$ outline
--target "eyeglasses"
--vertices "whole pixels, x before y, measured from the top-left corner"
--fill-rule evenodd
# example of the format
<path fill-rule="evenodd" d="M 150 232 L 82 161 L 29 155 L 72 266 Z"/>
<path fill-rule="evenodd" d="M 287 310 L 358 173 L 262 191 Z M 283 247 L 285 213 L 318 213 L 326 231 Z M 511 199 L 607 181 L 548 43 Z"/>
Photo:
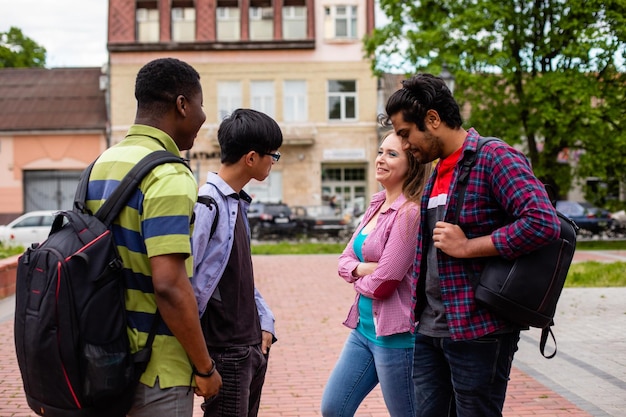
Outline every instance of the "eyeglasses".
<path fill-rule="evenodd" d="M 267 155 L 271 156 L 273 158 L 274 162 L 278 162 L 281 156 L 280 152 L 275 152 L 277 153 L 267 153 Z"/>

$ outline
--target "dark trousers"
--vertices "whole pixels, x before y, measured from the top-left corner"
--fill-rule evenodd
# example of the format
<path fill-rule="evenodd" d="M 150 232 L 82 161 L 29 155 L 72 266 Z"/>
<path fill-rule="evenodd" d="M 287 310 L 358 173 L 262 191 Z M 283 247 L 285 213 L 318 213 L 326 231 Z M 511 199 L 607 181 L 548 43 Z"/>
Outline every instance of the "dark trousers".
<path fill-rule="evenodd" d="M 261 345 L 237 347 L 222 349 L 209 349 L 211 357 L 215 360 L 217 368 L 222 378 L 223 385 L 217 397 L 207 405 L 204 417 L 256 417 L 259 409 L 262 388 L 264 383 L 267 366 L 267 357 L 261 353 Z"/>
<path fill-rule="evenodd" d="M 417 416 L 439 417 L 444 416 L 473 417 L 501 417 L 513 358 L 519 339 L 519 331 L 511 333 L 490 335 L 475 340 L 453 341 L 449 338 L 435 338 L 416 333 L 413 370 L 413 380 L 415 385 Z"/>

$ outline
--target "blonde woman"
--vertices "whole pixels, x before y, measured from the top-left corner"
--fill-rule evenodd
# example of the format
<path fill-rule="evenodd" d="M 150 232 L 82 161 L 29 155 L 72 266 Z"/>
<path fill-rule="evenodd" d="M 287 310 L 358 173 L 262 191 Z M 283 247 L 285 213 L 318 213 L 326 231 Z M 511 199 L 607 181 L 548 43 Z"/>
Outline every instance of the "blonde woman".
<path fill-rule="evenodd" d="M 411 304 L 413 283 L 412 268 L 415 255 L 419 213 L 419 203 L 430 166 L 419 164 L 412 155 L 404 150 L 401 139 L 393 132 L 389 132 L 381 143 L 375 163 L 377 180 L 385 189 L 374 194 L 360 224 L 339 259 L 338 271 L 340 276 L 355 287 L 356 296 L 344 325 L 353 329 L 329 378 L 322 398 L 321 409 L 323 417 L 353 416 L 364 398 L 379 382 L 390 417 L 413 417 L 416 412 L 412 375 L 414 336 L 412 332 L 414 325 L 411 319 Z"/>

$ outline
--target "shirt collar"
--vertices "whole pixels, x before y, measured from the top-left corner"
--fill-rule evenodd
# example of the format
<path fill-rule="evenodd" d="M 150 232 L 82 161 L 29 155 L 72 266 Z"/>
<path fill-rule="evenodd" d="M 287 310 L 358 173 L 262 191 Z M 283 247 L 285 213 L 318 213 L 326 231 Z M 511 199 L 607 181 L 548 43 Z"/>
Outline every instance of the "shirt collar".
<path fill-rule="evenodd" d="M 207 172 L 207 182 L 215 186 L 222 195 L 233 198 L 237 200 L 241 199 L 249 204 L 253 199 L 243 190 L 238 193 L 220 177 L 217 173 L 213 172 Z"/>
<path fill-rule="evenodd" d="M 160 144 L 164 149 L 177 156 L 181 156 L 180 151 L 178 147 L 172 138 L 168 134 L 161 130 L 157 128 L 147 125 L 135 124 L 130 127 L 127 133 L 126 137 L 133 136 L 140 136 L 149 137 L 160 143 Z"/>

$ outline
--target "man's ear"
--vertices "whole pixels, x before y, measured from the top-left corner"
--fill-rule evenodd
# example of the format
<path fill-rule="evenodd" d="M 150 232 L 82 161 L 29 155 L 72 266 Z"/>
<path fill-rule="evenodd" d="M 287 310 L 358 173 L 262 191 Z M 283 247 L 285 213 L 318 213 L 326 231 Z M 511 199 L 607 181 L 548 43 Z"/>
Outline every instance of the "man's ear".
<path fill-rule="evenodd" d="M 176 104 L 176 109 L 182 116 L 186 116 L 186 108 L 188 104 L 187 104 L 185 96 L 181 95 L 176 96 L 175 106 Z"/>
<path fill-rule="evenodd" d="M 430 127 L 434 129 L 438 128 L 441 123 L 441 121 L 440 116 L 439 116 L 437 111 L 432 109 L 429 109 L 426 114 L 425 120 L 425 124 L 430 126 Z"/>
<path fill-rule="evenodd" d="M 259 155 L 254 151 L 250 151 L 243 156 L 245 163 L 247 166 L 251 166 L 254 164 L 255 160 L 259 158 Z"/>

